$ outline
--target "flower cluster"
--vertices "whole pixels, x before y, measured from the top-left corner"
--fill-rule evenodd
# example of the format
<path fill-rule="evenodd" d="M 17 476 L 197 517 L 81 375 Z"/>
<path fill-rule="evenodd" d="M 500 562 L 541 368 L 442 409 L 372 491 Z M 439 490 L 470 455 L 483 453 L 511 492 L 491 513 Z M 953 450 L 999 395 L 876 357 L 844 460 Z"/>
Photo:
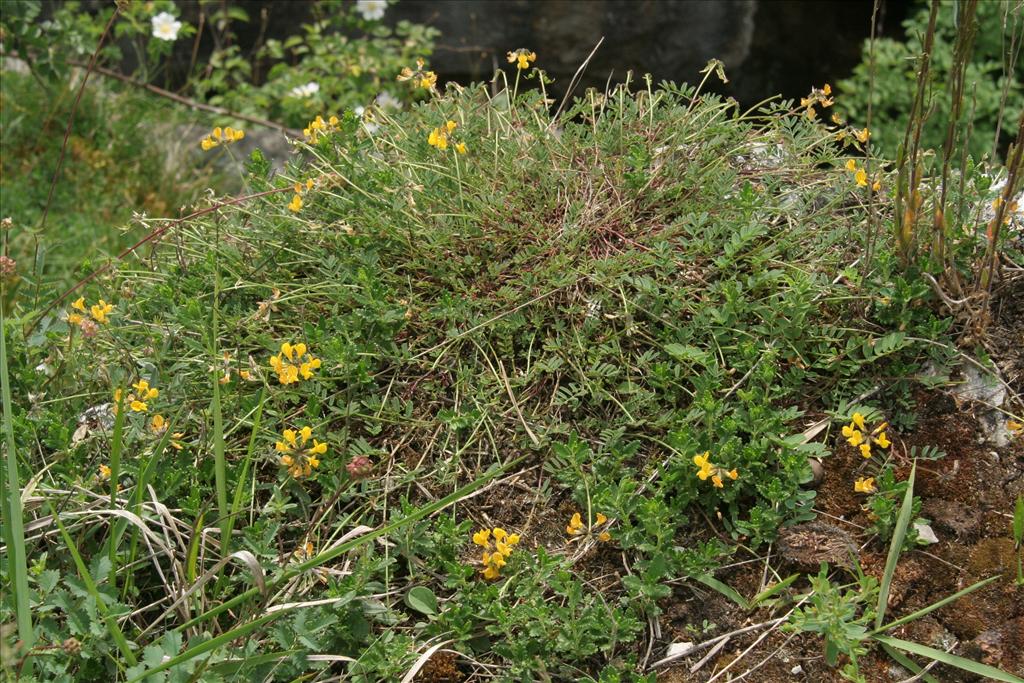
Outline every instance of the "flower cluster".
<path fill-rule="evenodd" d="M 854 180 L 859 187 L 866 187 L 869 183 L 867 173 L 865 167 L 859 167 L 853 159 L 848 159 L 845 165 L 845 169 L 854 174 Z M 871 184 L 872 190 L 877 192 L 881 186 L 881 181 L 876 177 Z"/>
<path fill-rule="evenodd" d="M 148 381 L 143 379 L 132 385 L 137 393 L 131 393 L 123 400 L 133 412 L 147 412 L 149 408 L 148 402 L 158 397 L 160 393 L 158 389 L 149 385 Z M 121 388 L 117 388 L 113 396 L 115 413 L 122 400 L 123 392 Z"/>
<path fill-rule="evenodd" d="M 303 200 L 301 196 L 303 193 L 307 192 L 313 188 L 314 183 L 313 179 L 307 179 L 305 183 L 296 182 L 293 187 L 295 193 L 287 208 L 294 213 L 300 211 L 303 205 Z"/>
<path fill-rule="evenodd" d="M 289 95 L 296 98 L 307 98 L 311 97 L 319 92 L 320 88 L 319 83 L 311 81 L 305 84 L 300 85 L 293 88 L 289 91 Z"/>
<path fill-rule="evenodd" d="M 269 364 L 278 377 L 280 383 L 285 385 L 295 383 L 303 379 L 307 380 L 313 378 L 313 371 L 321 367 L 321 361 L 308 353 L 306 345 L 300 342 L 294 346 L 288 342 L 283 342 L 280 348 L 280 354 L 271 356 Z"/>
<path fill-rule="evenodd" d="M 201 147 L 205 152 L 222 144 L 228 144 L 242 140 L 245 135 L 244 131 L 240 129 L 215 127 L 209 135 L 201 140 Z"/>
<path fill-rule="evenodd" d="M 876 489 L 876 488 L 873 476 L 866 478 L 858 478 L 854 484 L 854 489 L 856 493 L 864 493 L 868 494 L 873 493 Z"/>
<path fill-rule="evenodd" d="M 442 151 L 447 149 L 451 140 L 454 144 L 454 148 L 458 154 L 465 154 L 467 150 L 465 143 L 461 142 L 454 142 L 453 135 L 457 125 L 456 121 L 448 120 L 444 126 L 433 129 L 428 137 L 428 144 Z"/>
<path fill-rule="evenodd" d="M 888 425 L 884 422 L 869 433 L 864 417 L 860 412 L 854 412 L 850 424 L 842 427 L 842 435 L 852 447 L 859 448 L 863 457 L 870 458 L 872 454 L 871 448 L 874 443 L 884 450 L 892 444 L 884 431 Z"/>
<path fill-rule="evenodd" d="M 809 120 L 814 121 L 817 117 L 817 112 L 814 105 L 819 105 L 824 108 L 830 107 L 834 104 L 834 100 L 831 96 L 832 91 L 830 86 L 827 82 L 821 89 L 813 88 L 809 96 L 801 99 L 801 106 L 805 108 L 805 114 Z"/>
<path fill-rule="evenodd" d="M 423 88 L 429 90 L 433 90 L 436 88 L 437 78 L 436 72 L 424 70 L 424 59 L 417 59 L 415 70 L 408 67 L 403 67 L 400 73 L 397 77 L 397 81 L 411 81 L 414 86 Z"/>
<path fill-rule="evenodd" d="M 327 453 L 327 444 L 312 438 L 312 445 L 307 447 L 312 435 L 312 429 L 308 426 L 304 426 L 297 432 L 291 429 L 285 429 L 282 433 L 282 440 L 275 442 L 275 450 L 280 453 L 279 460 L 280 464 L 288 469 L 289 474 L 296 479 L 311 476 L 312 470 L 319 467 L 320 461 L 318 456 Z"/>
<path fill-rule="evenodd" d="M 93 336 L 97 330 L 97 325 L 102 325 L 110 322 L 108 315 L 114 311 L 114 306 L 101 299 L 94 305 L 87 307 L 84 297 L 81 297 L 71 304 L 73 310 L 68 312 L 67 321 L 70 325 L 78 325 L 85 336 Z"/>
<path fill-rule="evenodd" d="M 483 565 L 482 573 L 485 579 L 492 580 L 500 577 L 500 569 L 504 566 L 514 547 L 520 540 L 520 536 L 516 534 L 509 534 L 503 529 L 496 526 L 493 530 L 483 529 L 473 534 L 472 539 L 473 543 L 483 548 L 481 560 Z M 493 535 L 494 544 L 490 543 Z"/>
<path fill-rule="evenodd" d="M 349 475 L 354 480 L 359 480 L 364 479 L 372 473 L 373 469 L 373 463 L 367 456 L 355 456 L 349 462 L 345 468 Z"/>
<path fill-rule="evenodd" d="M 524 48 L 521 48 L 507 53 L 507 61 L 511 64 L 516 64 L 518 70 L 524 70 L 529 68 L 530 64 L 536 60 L 537 56 L 535 52 Z"/>
<path fill-rule="evenodd" d="M 868 128 L 858 129 L 846 126 L 844 120 L 837 113 L 833 113 L 831 118 L 832 122 L 838 126 L 844 126 L 836 131 L 835 135 L 837 140 L 842 142 L 846 145 L 850 144 L 852 140 L 856 140 L 859 144 L 865 144 L 870 138 L 871 134 Z"/>
<path fill-rule="evenodd" d="M 310 144 L 314 144 L 322 137 L 330 133 L 338 130 L 339 120 L 337 116 L 332 115 L 325 121 L 322 116 L 318 116 L 303 129 L 303 135 Z"/>
<path fill-rule="evenodd" d="M 727 477 L 732 480 L 738 479 L 738 471 L 734 469 L 728 471 L 716 465 L 710 461 L 710 451 L 693 456 L 693 463 L 699 467 L 697 475 L 701 481 L 705 481 L 710 477 L 715 488 L 724 488 L 723 478 Z"/>
<path fill-rule="evenodd" d="M 607 522 L 607 517 L 603 514 L 599 512 L 596 514 L 593 525 L 584 525 L 580 513 L 576 511 L 571 518 L 569 523 L 566 527 L 566 533 L 573 539 L 583 538 L 592 536 L 595 529 L 603 525 Z M 609 541 L 611 537 L 609 531 L 605 530 L 600 532 L 596 536 L 597 540 L 604 542 Z"/>

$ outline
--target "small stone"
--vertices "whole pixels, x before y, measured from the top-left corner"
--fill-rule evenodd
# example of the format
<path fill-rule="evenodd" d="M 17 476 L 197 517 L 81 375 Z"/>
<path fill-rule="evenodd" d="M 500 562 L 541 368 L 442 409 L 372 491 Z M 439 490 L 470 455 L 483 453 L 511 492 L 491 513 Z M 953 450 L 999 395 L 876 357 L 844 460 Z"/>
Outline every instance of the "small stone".
<path fill-rule="evenodd" d="M 820 460 L 810 458 L 808 461 L 812 470 L 813 478 L 811 484 L 815 487 L 821 484 L 824 478 L 824 467 Z"/>
<path fill-rule="evenodd" d="M 799 665 L 794 666 L 790 671 L 792 675 L 798 675 L 803 673 L 803 669 L 801 665 L 797 664 Z"/>
<path fill-rule="evenodd" d="M 928 544 L 932 544 L 940 542 L 930 525 L 922 523 L 914 523 L 914 527 L 918 534 L 919 539 L 923 542 Z"/>
<path fill-rule="evenodd" d="M 694 648 L 694 643 L 686 641 L 688 642 L 683 642 L 671 643 L 668 647 L 666 653 L 666 657 L 680 656 L 684 655 Z"/>

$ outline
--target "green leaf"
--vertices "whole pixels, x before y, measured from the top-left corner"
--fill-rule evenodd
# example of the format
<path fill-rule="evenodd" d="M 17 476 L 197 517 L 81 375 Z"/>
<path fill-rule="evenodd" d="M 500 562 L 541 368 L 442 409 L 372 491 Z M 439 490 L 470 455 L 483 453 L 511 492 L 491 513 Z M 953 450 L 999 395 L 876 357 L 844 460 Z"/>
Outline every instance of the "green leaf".
<path fill-rule="evenodd" d="M 408 607 L 423 614 L 430 615 L 435 615 L 437 612 L 437 599 L 433 592 L 428 588 L 424 586 L 415 586 L 408 591 L 405 596 L 405 602 Z"/>
<path fill-rule="evenodd" d="M 717 591 L 737 604 L 746 611 L 750 606 L 748 601 L 733 588 L 709 575 L 705 574 L 703 575 L 695 576 L 696 580 Z"/>
<path fill-rule="evenodd" d="M 1016 546 L 1021 546 L 1022 539 L 1024 539 L 1024 496 L 1019 495 L 1016 501 L 1012 526 L 1012 531 Z"/>
<path fill-rule="evenodd" d="M 880 630 L 884 618 L 893 576 L 896 568 L 912 515 L 914 482 L 916 471 L 916 460 L 908 479 L 903 502 L 897 520 L 880 586 L 875 622 L 875 628 Z"/>
<path fill-rule="evenodd" d="M 874 636 L 874 639 L 883 644 L 914 654 L 930 658 L 944 664 L 950 665 L 986 678 L 1007 683 L 1024 683 L 1024 680 L 1000 669 L 942 651 L 915 643 L 885 636 Z"/>
<path fill-rule="evenodd" d="M 779 582 L 768 587 L 759 593 L 750 600 L 750 607 L 753 607 L 783 590 L 793 583 L 801 574 L 793 574 Z"/>
<path fill-rule="evenodd" d="M 710 354 L 694 346 L 674 343 L 664 345 L 664 350 L 675 359 L 681 361 L 695 364 L 705 366 L 709 365 Z"/>

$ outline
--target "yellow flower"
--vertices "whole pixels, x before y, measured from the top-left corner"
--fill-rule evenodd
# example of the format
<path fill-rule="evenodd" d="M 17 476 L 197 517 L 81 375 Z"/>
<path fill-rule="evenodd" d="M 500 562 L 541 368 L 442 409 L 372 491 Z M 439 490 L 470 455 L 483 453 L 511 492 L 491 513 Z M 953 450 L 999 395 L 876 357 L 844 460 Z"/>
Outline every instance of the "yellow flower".
<path fill-rule="evenodd" d="M 106 481 L 110 479 L 112 472 L 111 468 L 105 464 L 100 464 L 99 467 L 98 479 L 101 481 Z"/>
<path fill-rule="evenodd" d="M 144 412 L 148 411 L 148 407 L 146 403 L 142 401 L 136 400 L 132 400 L 130 404 L 131 410 L 137 412 Z"/>
<path fill-rule="evenodd" d="M 424 59 L 417 59 L 415 71 L 408 67 L 403 67 L 400 73 L 397 77 L 397 81 L 412 81 L 414 85 L 430 90 L 432 90 L 436 87 L 437 77 L 436 72 L 424 70 Z"/>
<path fill-rule="evenodd" d="M 870 137 L 871 134 L 868 128 L 865 128 L 859 131 L 855 131 L 855 135 L 858 141 L 862 143 L 866 143 Z"/>
<path fill-rule="evenodd" d="M 862 414 L 858 412 L 854 412 L 851 418 L 852 422 L 858 429 L 862 430 L 866 430 L 866 425 L 865 420 Z"/>
<path fill-rule="evenodd" d="M 109 323 L 108 314 L 112 312 L 114 308 L 113 304 L 109 304 L 102 299 L 100 299 L 98 303 L 90 307 L 90 314 L 97 323 L 104 324 Z"/>
<path fill-rule="evenodd" d="M 239 141 L 243 139 L 245 134 L 243 130 L 237 130 L 230 127 L 223 128 L 215 127 L 210 134 L 201 140 L 201 147 L 205 152 L 221 144 L 227 144 Z"/>
<path fill-rule="evenodd" d="M 148 381 L 144 380 L 140 380 L 131 386 L 137 390 L 140 399 L 145 400 L 156 399 L 159 395 L 159 390 L 149 385 Z"/>
<path fill-rule="evenodd" d="M 845 122 L 841 116 L 837 112 L 833 112 L 831 116 L 832 122 L 837 125 L 843 125 Z"/>
<path fill-rule="evenodd" d="M 87 307 L 84 297 L 80 297 L 70 305 L 75 312 L 69 312 L 67 318 L 69 324 L 82 326 L 84 332 L 88 319 L 85 314 L 88 314 L 95 323 L 102 324 L 106 324 L 110 322 L 108 315 L 114 310 L 114 306 L 101 299 L 97 303 Z"/>
<path fill-rule="evenodd" d="M 871 443 L 862 443 L 859 447 L 861 454 L 864 458 L 871 458 Z"/>
<path fill-rule="evenodd" d="M 319 468 L 320 460 L 315 456 L 326 454 L 328 444 L 312 439 L 312 446 L 306 447 L 312 437 L 312 427 L 304 426 L 297 432 L 292 429 L 286 429 L 282 431 L 282 439 L 275 442 L 275 451 L 281 454 L 278 463 L 287 468 L 292 477 L 297 479 L 310 476 L 313 470 Z"/>
<path fill-rule="evenodd" d="M 710 461 L 710 451 L 693 456 L 693 461 L 699 468 L 697 476 L 701 481 L 705 481 L 710 478 L 715 488 L 724 488 L 724 476 L 735 481 L 738 477 L 738 471 L 734 469 L 728 471 L 716 465 Z"/>
<path fill-rule="evenodd" d="M 867 478 L 860 478 L 855 481 L 854 486 L 855 493 L 873 493 L 876 489 L 872 476 Z"/>
<path fill-rule="evenodd" d="M 822 91 L 826 96 L 831 95 L 832 91 L 830 85 L 826 82 L 823 87 Z"/>
<path fill-rule="evenodd" d="M 580 513 L 576 511 L 571 518 L 569 523 L 566 528 L 567 534 L 572 537 L 589 538 L 594 537 L 594 530 L 607 522 L 608 520 L 607 516 L 599 512 L 595 513 L 593 524 L 589 525 L 584 524 Z M 596 535 L 597 539 L 602 541 L 610 539 L 610 534 L 606 531 Z"/>
<path fill-rule="evenodd" d="M 293 212 L 299 212 L 303 205 L 303 201 L 299 194 L 295 194 L 292 199 L 287 206 L 288 209 Z"/>
<path fill-rule="evenodd" d="M 521 48 L 507 53 L 507 59 L 510 64 L 515 63 L 518 70 L 524 70 L 529 68 L 530 64 L 535 61 L 537 57 L 535 53 L 525 48 Z"/>
<path fill-rule="evenodd" d="M 455 150 L 460 154 L 465 154 L 467 151 L 467 147 L 464 143 L 460 142 L 455 145 Z"/>
<path fill-rule="evenodd" d="M 879 191 L 881 187 L 881 183 L 879 179 L 877 179 L 873 181 L 872 185 L 872 189 L 875 193 Z"/>
<path fill-rule="evenodd" d="M 184 436 L 184 432 L 175 432 L 177 433 L 172 433 L 172 437 L 170 441 L 170 445 L 177 450 L 182 450 L 184 446 L 183 445 L 180 440 Z"/>
<path fill-rule="evenodd" d="M 1021 436 L 1024 432 L 1024 425 L 1013 420 L 1009 420 L 1006 424 L 1007 430 L 1016 436 Z"/>
<path fill-rule="evenodd" d="M 321 367 L 321 361 L 307 352 L 307 347 L 303 342 L 292 346 L 288 341 L 281 344 L 280 354 L 272 356 L 269 360 L 269 364 L 278 377 L 280 384 L 287 384 L 295 383 L 302 379 L 312 379 L 313 371 Z"/>
<path fill-rule="evenodd" d="M 448 146 L 448 137 L 444 130 L 440 128 L 434 128 L 428 136 L 428 144 L 440 150 L 445 150 Z"/>
<path fill-rule="evenodd" d="M 890 447 L 891 443 L 887 437 L 884 431 L 874 438 L 875 443 L 884 449 Z"/>
<path fill-rule="evenodd" d="M 495 527 L 491 529 L 482 529 L 472 534 L 473 543 L 483 548 L 481 556 L 482 572 L 485 579 L 492 580 L 500 578 L 500 569 L 506 565 L 506 561 L 512 552 L 515 545 L 519 543 L 520 538 L 518 534 L 508 534 L 503 528 Z M 494 541 L 493 547 L 490 540 L 493 535 Z"/>
<path fill-rule="evenodd" d="M 166 419 L 160 414 L 155 414 L 151 420 L 150 429 L 153 433 L 158 435 L 163 433 L 167 427 Z"/>
<path fill-rule="evenodd" d="M 855 174 L 855 180 L 858 186 L 863 187 L 868 186 L 867 174 L 864 168 L 859 168 Z"/>
<path fill-rule="evenodd" d="M 845 164 L 845 169 L 851 172 L 856 172 L 857 168 L 856 162 L 852 159 L 848 159 Z"/>
<path fill-rule="evenodd" d="M 858 430 L 853 428 L 853 424 L 843 427 L 842 434 L 851 446 L 856 447 L 863 443 L 863 434 Z"/>

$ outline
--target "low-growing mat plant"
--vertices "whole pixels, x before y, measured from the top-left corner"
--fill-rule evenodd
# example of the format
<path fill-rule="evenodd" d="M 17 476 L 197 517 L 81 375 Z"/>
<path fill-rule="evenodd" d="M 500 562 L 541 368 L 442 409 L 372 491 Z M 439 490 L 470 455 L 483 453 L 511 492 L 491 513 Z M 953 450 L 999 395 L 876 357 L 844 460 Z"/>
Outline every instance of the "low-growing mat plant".
<path fill-rule="evenodd" d="M 869 133 L 807 113 L 832 106 L 830 87 L 815 88 L 805 103 L 771 100 L 749 110 L 688 85 L 627 82 L 607 92 L 588 90 L 550 114 L 539 56 L 517 49 L 493 85 L 441 86 L 421 62 L 401 72 L 400 82 L 426 100 L 405 111 L 373 110 L 374 129 L 352 111 L 324 111 L 296 142 L 304 157 L 276 175 L 259 152 L 247 161 L 244 196 L 199 198 L 177 221 L 135 218 L 149 237 L 45 308 L 17 298 L 5 330 L 4 393 L 17 398 L 3 418 L 10 435 L 7 516 L 22 500 L 28 516 L 25 559 L 5 565 L 5 585 L 22 580 L 36 619 L 5 667 L 47 680 L 410 680 L 440 648 L 454 653 L 462 670 L 507 680 L 652 681 L 651 624 L 675 593 L 721 592 L 742 608 L 791 605 L 793 576 L 747 597 L 714 574 L 732 555 L 763 553 L 782 527 L 814 518 L 811 458 L 864 458 L 865 452 L 829 431 L 819 440 L 805 436 L 802 417 L 832 411 L 860 428 L 881 468 L 904 456 L 897 413 L 888 432 L 859 424 L 909 407 L 914 378 L 927 364 L 946 371 L 957 354 L 943 343 L 951 324 L 888 246 L 863 266 L 869 214 L 891 224 L 886 174 L 868 175 L 862 153 Z M 913 473 L 895 524 L 871 638 L 890 647 L 935 656 L 883 635 L 886 597 L 913 510 Z M 812 586 L 819 610 L 849 599 L 822 576 Z M 830 661 L 860 645 L 831 637 Z M 983 201 L 984 189 L 966 182 L 957 199 Z M 18 605 L 3 603 L 0 620 L 25 619 Z M 846 611 L 866 641 L 865 612 Z M 704 76 L 725 78 L 720 62 L 711 62 Z M 34 474 L 30 486 L 17 479 L 18 464 Z M 871 395 L 872 413 L 849 401 Z M 857 604 L 877 589 L 864 580 Z"/>

